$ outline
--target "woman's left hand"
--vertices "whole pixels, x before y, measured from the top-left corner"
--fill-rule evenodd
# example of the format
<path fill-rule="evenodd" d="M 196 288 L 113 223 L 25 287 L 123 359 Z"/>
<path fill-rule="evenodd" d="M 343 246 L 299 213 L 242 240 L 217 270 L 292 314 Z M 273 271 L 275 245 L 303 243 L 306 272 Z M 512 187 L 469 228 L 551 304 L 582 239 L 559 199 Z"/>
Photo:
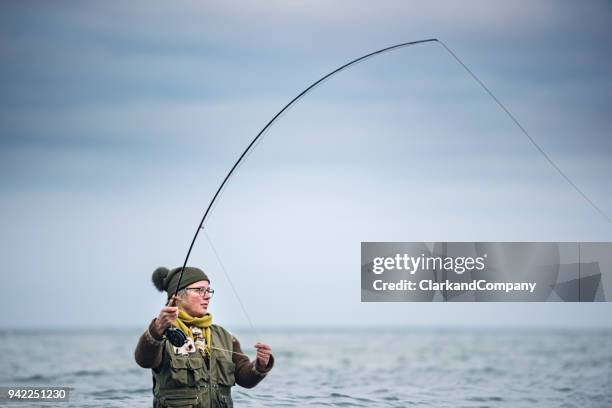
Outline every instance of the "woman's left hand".
<path fill-rule="evenodd" d="M 264 343 L 258 342 L 253 346 L 257 349 L 256 362 L 259 368 L 265 369 L 268 365 L 272 351 L 270 346 Z"/>

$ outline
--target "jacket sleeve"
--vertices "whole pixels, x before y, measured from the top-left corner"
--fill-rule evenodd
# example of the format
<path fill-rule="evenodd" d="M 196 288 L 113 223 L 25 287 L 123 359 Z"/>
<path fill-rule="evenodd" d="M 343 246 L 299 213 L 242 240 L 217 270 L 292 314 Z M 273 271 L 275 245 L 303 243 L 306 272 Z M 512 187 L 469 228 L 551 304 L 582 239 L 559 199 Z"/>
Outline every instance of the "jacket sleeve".
<path fill-rule="evenodd" d="M 256 363 L 249 360 L 249 359 L 243 352 L 237 339 L 233 338 L 233 349 L 234 353 L 232 359 L 235 365 L 235 375 L 236 383 L 241 386 L 247 388 L 252 388 L 257 385 L 260 381 L 264 379 L 267 374 L 272 368 L 274 364 L 274 359 L 271 354 L 267 367 L 263 368 Z"/>
<path fill-rule="evenodd" d="M 164 341 L 163 337 L 156 332 L 154 324 L 156 319 L 153 319 L 148 328 L 141 336 L 136 347 L 134 354 L 135 359 L 138 365 L 144 368 L 148 368 L 157 369 L 161 364 L 163 355 Z"/>

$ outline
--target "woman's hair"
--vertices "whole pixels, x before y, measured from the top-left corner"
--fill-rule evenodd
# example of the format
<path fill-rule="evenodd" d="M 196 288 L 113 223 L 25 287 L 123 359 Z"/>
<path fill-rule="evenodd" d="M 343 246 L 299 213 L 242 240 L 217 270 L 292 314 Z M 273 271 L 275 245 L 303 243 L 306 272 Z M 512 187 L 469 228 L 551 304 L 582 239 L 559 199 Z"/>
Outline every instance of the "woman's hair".
<path fill-rule="evenodd" d="M 187 295 L 187 291 L 186 289 L 182 289 L 177 292 L 177 297 L 179 298 L 183 298 Z"/>

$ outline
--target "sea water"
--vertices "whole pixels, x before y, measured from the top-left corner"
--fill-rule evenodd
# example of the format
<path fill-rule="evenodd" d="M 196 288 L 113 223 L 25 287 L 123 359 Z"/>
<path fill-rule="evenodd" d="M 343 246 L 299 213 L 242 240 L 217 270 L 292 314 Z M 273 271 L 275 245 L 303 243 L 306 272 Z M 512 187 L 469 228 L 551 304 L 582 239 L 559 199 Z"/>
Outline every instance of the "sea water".
<path fill-rule="evenodd" d="M 370 407 L 612 407 L 612 330 L 478 329 L 319 329 L 306 329 L 281 329 L 262 331 L 258 334 L 245 330 L 234 330 L 246 353 L 254 357 L 253 344 L 260 339 L 273 346 L 275 366 L 266 379 L 253 389 L 233 388 L 235 407 L 294 407 L 315 406 Z M 0 342 L 3 351 L 0 360 L 0 386 L 50 386 L 71 388 L 69 403 L 8 402 L 6 406 L 147 407 L 152 405 L 151 372 L 137 366 L 132 355 L 141 330 L 91 329 L 87 330 L 0 330 Z"/>

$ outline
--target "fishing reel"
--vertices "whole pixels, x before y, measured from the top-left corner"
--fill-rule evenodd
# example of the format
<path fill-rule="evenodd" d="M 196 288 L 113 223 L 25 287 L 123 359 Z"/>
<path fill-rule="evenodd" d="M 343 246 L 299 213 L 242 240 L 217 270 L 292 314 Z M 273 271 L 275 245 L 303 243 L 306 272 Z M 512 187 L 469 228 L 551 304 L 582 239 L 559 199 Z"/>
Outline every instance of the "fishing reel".
<path fill-rule="evenodd" d="M 165 336 L 172 345 L 176 347 L 182 347 L 187 341 L 187 337 L 183 331 L 178 328 L 174 327 L 169 327 L 165 332 Z"/>
<path fill-rule="evenodd" d="M 173 346 L 178 347 L 182 347 L 187 341 L 187 336 L 183 331 L 176 327 L 171 326 L 163 333 L 167 339 Z M 167 305 L 170 306 L 176 306 L 176 293 L 168 300 Z M 180 284 L 180 277 L 179 282 Z M 177 291 L 178 293 L 178 286 Z"/>

